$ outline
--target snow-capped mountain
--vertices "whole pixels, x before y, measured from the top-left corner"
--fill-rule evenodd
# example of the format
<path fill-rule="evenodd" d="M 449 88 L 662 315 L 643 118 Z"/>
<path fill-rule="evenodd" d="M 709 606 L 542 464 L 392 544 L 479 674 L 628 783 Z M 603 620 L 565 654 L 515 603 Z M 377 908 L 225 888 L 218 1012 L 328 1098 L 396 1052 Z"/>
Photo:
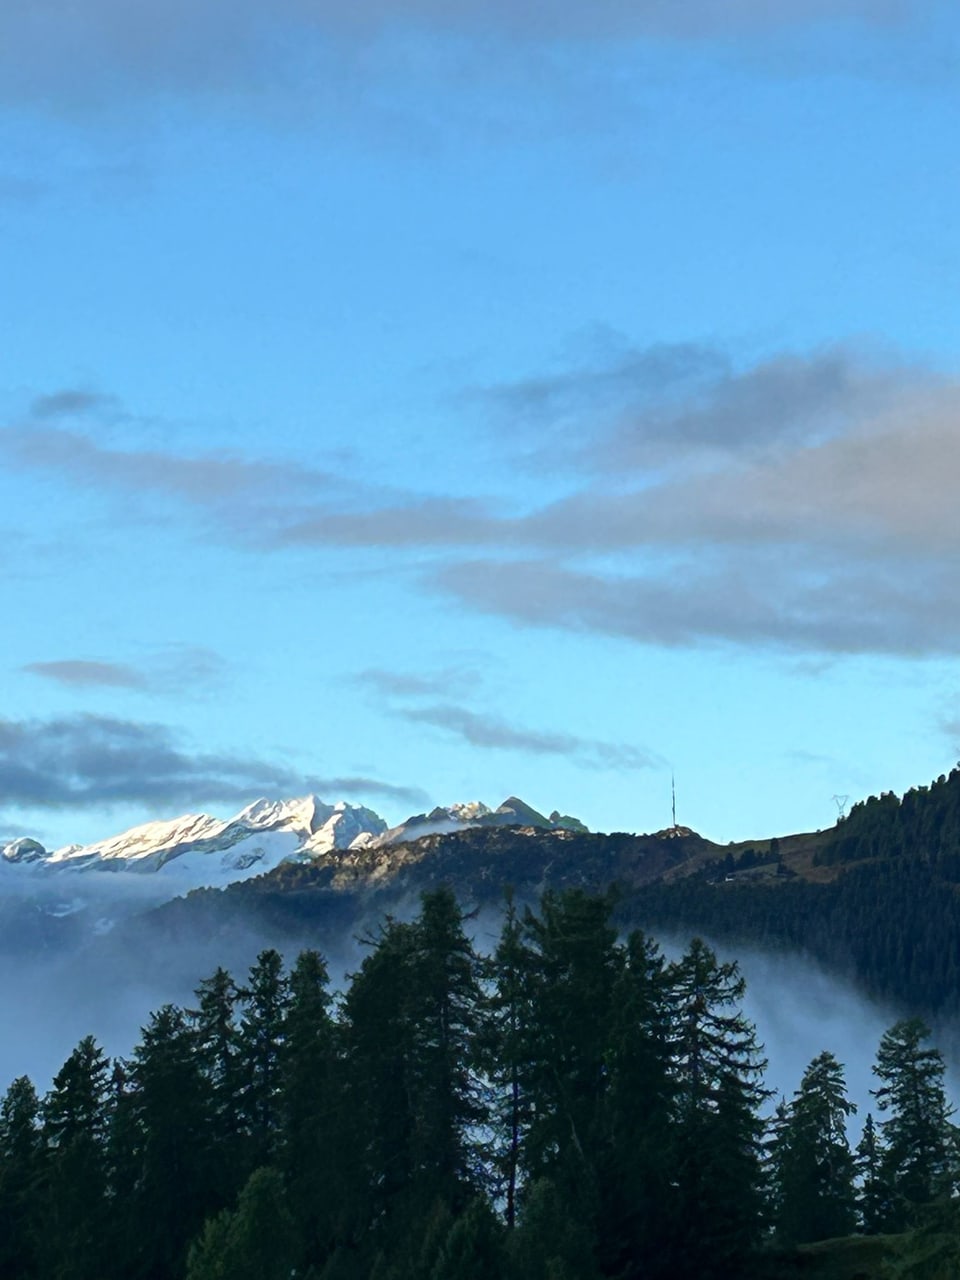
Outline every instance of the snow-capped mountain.
<path fill-rule="evenodd" d="M 286 800 L 259 799 L 226 821 L 207 814 L 188 814 L 171 820 L 143 823 L 118 835 L 86 845 L 72 844 L 49 852 L 38 841 L 22 837 L 0 848 L 0 862 L 7 874 L 48 878 L 54 874 L 102 872 L 159 873 L 164 896 L 173 897 L 199 887 L 218 887 L 267 872 L 285 860 L 318 861 L 335 851 L 387 845 L 465 826 L 514 825 L 584 829 L 576 820 L 551 813 L 549 819 L 512 796 L 495 810 L 478 801 L 457 804 L 413 816 L 391 829 L 374 810 L 340 801 L 332 806 L 313 795 Z"/>
<path fill-rule="evenodd" d="M 517 797 L 511 796 L 494 810 L 479 801 L 455 804 L 449 807 L 438 807 L 427 813 L 412 816 L 403 823 L 363 842 L 374 847 L 415 839 L 428 835 L 441 834 L 467 826 L 496 826 L 517 825 L 552 829 L 564 827 L 572 830 L 587 831 L 576 818 L 561 816 L 556 810 L 547 817 L 535 810 Z"/>
<path fill-rule="evenodd" d="M 359 837 L 373 838 L 386 831 L 386 822 L 372 810 L 342 802 L 329 806 L 313 795 L 290 800 L 274 801 L 261 798 L 227 821 L 204 814 L 189 814 L 171 820 L 144 823 L 118 835 L 86 845 L 72 844 L 48 853 L 36 840 L 20 838 L 0 849 L 3 861 L 37 872 L 97 871 L 158 872 L 177 882 L 174 893 L 201 886 L 215 886 L 265 872 L 289 857 L 316 858 L 336 849 L 346 848 Z"/>

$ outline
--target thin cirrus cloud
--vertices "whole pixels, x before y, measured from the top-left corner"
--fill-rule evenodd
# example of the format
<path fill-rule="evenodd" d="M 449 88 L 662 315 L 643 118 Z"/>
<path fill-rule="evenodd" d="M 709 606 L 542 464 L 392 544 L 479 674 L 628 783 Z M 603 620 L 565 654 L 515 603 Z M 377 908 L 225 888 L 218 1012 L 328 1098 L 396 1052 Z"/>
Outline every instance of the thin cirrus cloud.
<path fill-rule="evenodd" d="M 939 0 L 733 0 L 530 0 L 521 6 L 511 0 L 355 0 L 347 5 L 331 0 L 146 0 L 133 6 L 125 0 L 36 0 L 0 6 L 0 82 L 5 99 L 73 107 L 161 90 L 192 93 L 261 92 L 267 84 L 290 91 L 294 82 L 316 82 L 315 62 L 322 57 L 335 73 L 346 63 L 361 75 L 364 58 L 343 54 L 415 30 L 435 40 L 484 37 L 510 43 L 582 41 L 622 42 L 651 37 L 683 41 L 724 40 L 834 22 L 856 23 L 875 31 L 900 33 L 906 24 L 920 25 L 943 8 Z"/>
<path fill-rule="evenodd" d="M 15 808 L 92 808 L 127 802 L 166 808 L 189 807 L 214 802 L 245 803 L 262 794 L 286 795 L 316 792 L 325 795 L 361 797 L 379 796 L 416 805 L 425 799 L 421 791 L 366 776 L 318 777 L 245 756 L 222 753 L 193 753 L 178 745 L 176 735 L 165 726 L 88 714 L 44 720 L 0 720 L 0 806 Z"/>
<path fill-rule="evenodd" d="M 395 714 L 408 722 L 429 725 L 480 749 L 520 751 L 529 755 L 563 757 L 588 768 L 634 770 L 661 766 L 664 761 L 653 753 L 630 745 L 590 739 L 565 733 L 544 731 L 516 726 L 497 716 L 480 713 L 450 703 L 398 709 Z"/>

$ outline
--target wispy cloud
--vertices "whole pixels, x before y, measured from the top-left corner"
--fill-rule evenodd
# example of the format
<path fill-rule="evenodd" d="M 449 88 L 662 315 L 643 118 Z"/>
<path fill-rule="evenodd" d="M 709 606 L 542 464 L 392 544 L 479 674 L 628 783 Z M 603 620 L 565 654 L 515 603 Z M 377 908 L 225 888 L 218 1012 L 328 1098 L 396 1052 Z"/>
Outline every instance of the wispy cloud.
<path fill-rule="evenodd" d="M 521 6 L 510 0 L 356 0 L 346 5 L 334 0 L 145 0 L 133 6 L 122 0 L 36 0 L 0 6 L 0 83 L 7 100 L 27 100 L 72 107 L 155 91 L 262 92 L 265 85 L 304 80 L 331 44 L 348 52 L 380 42 L 396 32 L 422 31 L 437 41 L 447 36 L 508 42 L 627 41 L 651 37 L 693 42 L 718 39 L 726 42 L 754 34 L 842 20 L 877 30 L 922 22 L 940 9 L 939 0 L 729 0 L 687 0 L 679 5 L 656 0 L 530 0 Z"/>
<path fill-rule="evenodd" d="M 94 688 L 129 690 L 142 693 L 160 695 L 212 687 L 222 682 L 225 664 L 219 655 L 206 648 L 190 646 L 175 646 L 137 664 L 86 658 L 67 658 L 27 663 L 20 670 L 69 689 L 84 691 Z"/>
<path fill-rule="evenodd" d="M 226 454 L 191 456 L 159 450 L 115 448 L 80 432 L 59 426 L 31 425 L 8 428 L 3 434 L 2 447 L 14 465 L 56 473 L 78 483 L 123 493 L 157 494 L 206 507 L 251 494 L 264 497 L 330 483 L 330 475 L 275 461 L 247 459 Z"/>
<path fill-rule="evenodd" d="M 89 714 L 45 720 L 0 720 L 0 806 L 15 808 L 90 808 L 130 802 L 168 811 L 220 801 L 244 803 L 262 794 L 291 795 L 312 791 L 328 797 L 381 797 L 416 805 L 425 801 L 421 791 L 370 777 L 350 776 L 316 777 L 254 758 L 222 753 L 194 753 L 179 744 L 175 733 L 165 726 Z"/>
<path fill-rule="evenodd" d="M 21 668 L 25 673 L 34 675 L 69 688 L 87 689 L 93 687 L 143 690 L 148 687 L 148 679 L 144 673 L 126 664 L 93 660 L 73 659 L 64 659 L 51 661 L 27 663 Z"/>
<path fill-rule="evenodd" d="M 362 671 L 355 678 L 358 684 L 386 697 L 412 698 L 447 696 L 461 692 L 478 681 L 477 671 L 464 667 L 445 669 L 425 674 L 373 668 Z"/>
<path fill-rule="evenodd" d="M 462 604 L 527 625 L 605 634 L 660 647 L 691 647 L 716 644 L 779 650 L 789 653 L 884 654 L 909 657 L 960 654 L 960 601 L 953 569 L 948 564 L 846 564 L 766 552 L 754 554 L 708 556 L 644 574 L 618 574 L 570 568 L 549 559 L 514 562 L 478 560 L 444 566 L 431 576 L 435 586 Z"/>
<path fill-rule="evenodd" d="M 483 749 L 518 751 L 530 755 L 563 757 L 583 766 L 596 769 L 633 770 L 662 766 L 664 760 L 647 750 L 630 745 L 590 739 L 567 733 L 540 730 L 518 726 L 494 715 L 480 713 L 455 704 L 439 704 L 422 707 L 406 707 L 395 712 L 399 717 L 410 722 L 429 725 L 462 740 L 471 746 Z"/>
<path fill-rule="evenodd" d="M 519 623 L 601 632 L 651 644 L 760 646 L 811 655 L 856 653 L 939 654 L 960 652 L 960 603 L 953 570 L 960 547 L 955 495 L 960 487 L 960 380 L 898 360 L 837 347 L 805 354 L 787 352 L 738 368 L 697 348 L 615 355 L 610 369 L 574 370 L 493 391 L 501 407 L 516 397 L 546 416 L 577 414 L 576 444 L 545 461 L 540 484 L 519 486 L 512 468 L 493 494 L 445 495 L 344 483 L 334 474 L 295 468 L 283 462 L 114 449 L 76 431 L 35 421 L 0 433 L 0 451 L 9 466 L 52 471 L 68 482 L 130 498 L 128 517 L 141 519 L 152 501 L 176 502 L 204 516 L 203 532 L 259 554 L 311 547 L 328 552 L 371 548 L 409 564 L 427 589 Z"/>
<path fill-rule="evenodd" d="M 36 398 L 30 406 L 30 417 L 41 421 L 66 417 L 81 416 L 113 409 L 119 404 L 115 397 L 92 390 L 67 387 Z"/>
<path fill-rule="evenodd" d="M 927 389 L 936 379 L 929 369 L 913 368 L 891 356 L 837 345 L 808 353 L 783 352 L 739 368 L 722 349 L 700 344 L 660 344 L 644 348 L 622 347 L 615 343 L 601 358 L 564 367 L 553 373 L 472 390 L 467 398 L 492 411 L 496 419 L 514 438 L 528 427 L 538 465 L 566 463 L 598 473 L 645 473 L 652 469 L 689 469 L 695 460 L 706 464 L 735 455 L 767 457 L 788 444 L 824 440 Z"/>

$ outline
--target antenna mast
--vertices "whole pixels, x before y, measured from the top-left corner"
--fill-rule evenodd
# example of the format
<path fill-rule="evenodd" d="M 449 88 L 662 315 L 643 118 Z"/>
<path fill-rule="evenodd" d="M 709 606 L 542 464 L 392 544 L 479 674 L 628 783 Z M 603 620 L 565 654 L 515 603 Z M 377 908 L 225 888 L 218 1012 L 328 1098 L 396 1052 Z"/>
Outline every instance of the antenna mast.
<path fill-rule="evenodd" d="M 672 814 L 672 825 L 675 829 L 677 825 L 676 814 L 676 804 L 675 781 L 675 777 L 672 772 L 671 779 Z"/>

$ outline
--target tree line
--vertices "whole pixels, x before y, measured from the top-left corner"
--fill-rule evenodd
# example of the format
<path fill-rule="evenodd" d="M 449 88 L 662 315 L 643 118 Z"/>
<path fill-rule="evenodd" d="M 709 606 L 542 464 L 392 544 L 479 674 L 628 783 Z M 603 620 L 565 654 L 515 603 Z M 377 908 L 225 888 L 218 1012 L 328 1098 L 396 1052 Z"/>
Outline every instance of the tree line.
<path fill-rule="evenodd" d="M 958 1180 L 956 1139 L 943 1089 L 944 1061 L 917 1020 L 898 1023 L 883 1037 L 876 1064 L 878 1121 L 869 1116 L 855 1152 L 846 1138 L 847 1101 L 841 1065 L 826 1051 L 812 1061 L 796 1093 L 769 1117 L 761 1046 L 742 1010 L 743 978 L 698 939 L 673 963 L 641 932 L 619 936 L 610 899 L 575 891 L 545 894 L 536 910 L 507 904 L 495 946 L 479 955 L 451 890 L 425 893 L 416 919 L 384 921 L 341 996 L 333 997 L 323 957 L 305 950 L 288 971 L 277 951 L 263 951 L 242 984 L 221 968 L 199 985 L 193 1009 L 168 1005 L 153 1013 L 130 1057 L 110 1062 L 92 1037 L 80 1041 L 41 1100 L 28 1077 L 15 1079 L 0 1104 L 0 1280 L 604 1280 L 744 1277 L 760 1249 L 845 1234 L 903 1230 L 919 1207 L 951 1195 Z"/>

